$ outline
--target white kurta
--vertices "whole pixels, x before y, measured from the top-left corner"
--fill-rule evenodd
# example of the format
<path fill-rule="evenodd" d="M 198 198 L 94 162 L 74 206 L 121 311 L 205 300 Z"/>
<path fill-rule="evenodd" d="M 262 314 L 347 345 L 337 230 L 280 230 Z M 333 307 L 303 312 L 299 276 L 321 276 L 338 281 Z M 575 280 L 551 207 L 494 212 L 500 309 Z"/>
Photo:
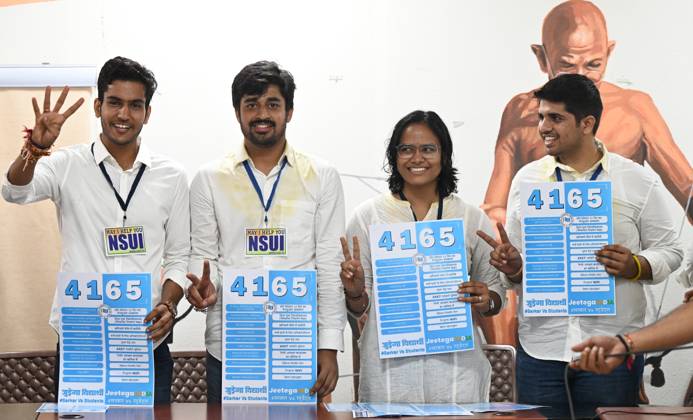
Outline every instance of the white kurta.
<path fill-rule="evenodd" d="M 359 398 L 361 402 L 396 402 L 431 403 L 454 402 L 488 402 L 491 376 L 491 367 L 480 346 L 480 338 L 475 329 L 475 348 L 469 351 L 423 356 L 417 356 L 389 359 L 379 359 L 377 325 L 374 311 L 369 311 L 369 316 L 359 342 L 360 354 L 360 375 Z M 504 299 L 505 293 L 501 285 L 498 273 L 488 262 L 491 248 L 475 234 L 478 229 L 495 236 L 492 225 L 483 212 L 478 208 L 467 204 L 458 196 L 454 194 L 443 200 L 443 219 L 460 218 L 464 220 L 465 240 L 470 278 L 487 283 L 488 287 Z M 364 268 L 367 294 L 372 297 L 372 274 L 368 227 L 373 224 L 406 222 L 414 220 L 409 203 L 398 199 L 387 193 L 360 204 L 349 223 L 347 231 L 348 237 L 357 236 L 361 247 L 361 262 Z M 424 220 L 435 220 L 439 204 L 434 202 Z"/>

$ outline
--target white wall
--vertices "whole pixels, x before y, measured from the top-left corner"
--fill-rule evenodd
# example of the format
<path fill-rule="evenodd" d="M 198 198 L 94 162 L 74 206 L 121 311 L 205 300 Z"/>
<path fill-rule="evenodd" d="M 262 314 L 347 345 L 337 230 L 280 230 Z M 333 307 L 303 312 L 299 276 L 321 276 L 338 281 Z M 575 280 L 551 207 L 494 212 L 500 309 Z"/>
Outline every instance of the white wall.
<path fill-rule="evenodd" d="M 232 110 L 230 82 L 243 65 L 261 59 L 275 60 L 294 74 L 297 82 L 294 117 L 288 129 L 288 138 L 295 146 L 330 160 L 343 173 L 382 177 L 384 143 L 397 119 L 416 108 L 437 110 L 447 122 L 455 142 L 457 167 L 461 169 L 461 193 L 469 203 L 481 203 L 491 171 L 494 145 L 502 109 L 511 96 L 545 82 L 528 45 L 539 42 L 541 21 L 556 1 L 474 1 L 400 0 L 308 1 L 218 2 L 199 0 L 194 2 L 73 0 L 0 8 L 0 64 L 101 64 L 111 56 L 122 55 L 136 59 L 154 70 L 160 83 L 150 123 L 143 133 L 146 142 L 154 149 L 181 161 L 192 176 L 199 165 L 226 152 L 242 139 Z M 618 42 L 608 66 L 607 80 L 644 91 L 653 97 L 677 141 L 690 159 L 693 149 L 690 100 L 693 95 L 693 50 L 690 46 L 693 30 L 689 23 L 693 13 L 693 2 L 640 0 L 625 2 L 614 0 L 596 2 L 606 15 L 610 37 Z M 693 367 L 691 352 L 669 356 L 665 361 L 668 382 L 663 391 L 649 391 L 653 401 L 662 404 L 680 403 Z M 204 324 L 200 314 L 194 314 L 177 328 L 175 349 L 202 349 Z M 374 193 L 355 178 L 343 178 L 348 212 Z M 665 311 L 679 303 L 684 289 L 670 283 L 665 298 Z M 341 380 L 335 400 L 349 400 L 351 379 Z M 341 359 L 342 372 L 350 371 L 350 355 L 347 351 Z M 678 218 L 682 213 L 671 199 L 671 209 Z M 382 192 L 386 184 L 376 181 L 371 183 Z"/>

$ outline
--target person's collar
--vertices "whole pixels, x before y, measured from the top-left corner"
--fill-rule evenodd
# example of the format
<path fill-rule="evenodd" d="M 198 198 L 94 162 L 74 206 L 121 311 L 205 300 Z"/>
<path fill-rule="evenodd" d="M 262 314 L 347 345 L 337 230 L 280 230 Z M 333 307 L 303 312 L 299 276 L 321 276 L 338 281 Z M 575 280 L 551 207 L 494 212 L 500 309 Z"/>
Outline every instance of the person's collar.
<path fill-rule="evenodd" d="M 116 160 L 108 151 L 100 138 L 98 138 L 94 143 L 94 147 L 93 151 L 95 163 L 99 164 L 110 157 L 110 163 L 119 166 Z M 142 143 L 141 137 L 138 137 L 139 148 L 138 153 L 133 164 L 133 168 L 137 167 L 138 162 L 148 167 L 151 167 L 151 153 L 148 148 L 144 145 Z"/>
<path fill-rule="evenodd" d="M 603 172 L 609 173 L 609 159 L 608 157 L 609 153 L 606 147 L 602 142 L 595 138 L 594 141 L 597 148 L 602 155 L 600 159 L 591 167 L 582 173 L 589 173 L 594 171 L 601 163 Z M 548 178 L 555 174 L 555 169 L 558 168 L 562 171 L 570 173 L 578 173 L 575 169 L 558 161 L 555 156 L 551 156 L 551 164 L 546 166 L 544 175 Z"/>
<path fill-rule="evenodd" d="M 230 159 L 230 165 L 234 168 L 242 164 L 246 161 L 250 161 L 250 163 L 254 168 L 254 165 L 243 143 L 241 143 L 237 148 L 235 152 L 231 154 Z M 285 149 L 280 157 L 278 162 L 281 162 L 286 156 L 287 162 L 290 166 L 295 166 L 296 162 L 296 158 L 294 149 L 289 145 L 288 140 L 285 144 Z"/>

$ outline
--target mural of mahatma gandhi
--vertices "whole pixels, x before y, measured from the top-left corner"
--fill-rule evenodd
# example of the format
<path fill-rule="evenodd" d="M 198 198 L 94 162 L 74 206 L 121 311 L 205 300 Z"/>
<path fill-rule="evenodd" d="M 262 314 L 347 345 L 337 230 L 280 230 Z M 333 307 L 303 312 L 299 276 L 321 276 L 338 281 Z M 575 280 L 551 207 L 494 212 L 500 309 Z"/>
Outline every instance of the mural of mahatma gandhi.
<path fill-rule="evenodd" d="M 585 75 L 598 85 L 604 108 L 597 136 L 606 146 L 609 151 L 619 154 L 641 164 L 646 162 L 658 173 L 666 187 L 680 204 L 685 207 L 693 177 L 693 169 L 675 142 L 664 120 L 650 97 L 641 91 L 625 89 L 603 80 L 609 58 L 615 47 L 615 42 L 608 39 L 605 18 L 601 12 L 594 4 L 584 1 L 569 1 L 560 4 L 550 11 L 544 20 L 542 30 L 542 43 L 530 46 L 542 71 L 552 78 L 561 73 L 576 73 Z M 521 167 L 546 155 L 544 144 L 538 133 L 537 101 L 531 91 L 514 96 L 504 110 L 496 145 L 494 167 L 482 207 L 492 220 L 504 223 L 508 192 L 512 178 Z"/>
<path fill-rule="evenodd" d="M 693 169 L 675 142 L 670 131 L 649 95 L 640 91 L 622 88 L 603 80 L 609 58 L 616 44 L 608 38 L 605 18 L 599 8 L 587 1 L 572 0 L 560 4 L 551 10 L 544 19 L 542 29 L 542 43 L 531 46 L 540 68 L 551 79 L 562 73 L 578 73 L 590 78 L 599 88 L 604 109 L 596 137 L 603 142 L 609 151 L 619 154 L 641 164 L 646 162 L 658 173 L 666 187 L 680 204 L 685 208 L 693 178 Z M 503 113 L 496 145 L 494 167 L 482 207 L 493 221 L 504 223 L 508 193 L 512 179 L 521 167 L 546 155 L 544 144 L 538 133 L 538 102 L 530 91 L 514 96 L 507 105 Z M 481 321 L 489 343 L 514 344 L 517 325 L 514 294 L 508 301 L 508 307 L 497 316 Z"/>

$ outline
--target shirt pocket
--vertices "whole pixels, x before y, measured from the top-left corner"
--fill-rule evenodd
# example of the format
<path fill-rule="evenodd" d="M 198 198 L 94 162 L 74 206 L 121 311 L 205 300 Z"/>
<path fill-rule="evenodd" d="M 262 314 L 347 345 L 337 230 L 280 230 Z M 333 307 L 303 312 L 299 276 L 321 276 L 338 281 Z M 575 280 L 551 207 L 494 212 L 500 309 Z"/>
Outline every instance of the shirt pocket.
<path fill-rule="evenodd" d="M 316 210 L 316 205 L 314 202 L 301 200 L 279 200 L 280 219 L 282 224 L 287 230 L 288 255 L 290 258 L 306 253 L 313 254 L 315 245 L 315 230 L 314 226 Z"/>

